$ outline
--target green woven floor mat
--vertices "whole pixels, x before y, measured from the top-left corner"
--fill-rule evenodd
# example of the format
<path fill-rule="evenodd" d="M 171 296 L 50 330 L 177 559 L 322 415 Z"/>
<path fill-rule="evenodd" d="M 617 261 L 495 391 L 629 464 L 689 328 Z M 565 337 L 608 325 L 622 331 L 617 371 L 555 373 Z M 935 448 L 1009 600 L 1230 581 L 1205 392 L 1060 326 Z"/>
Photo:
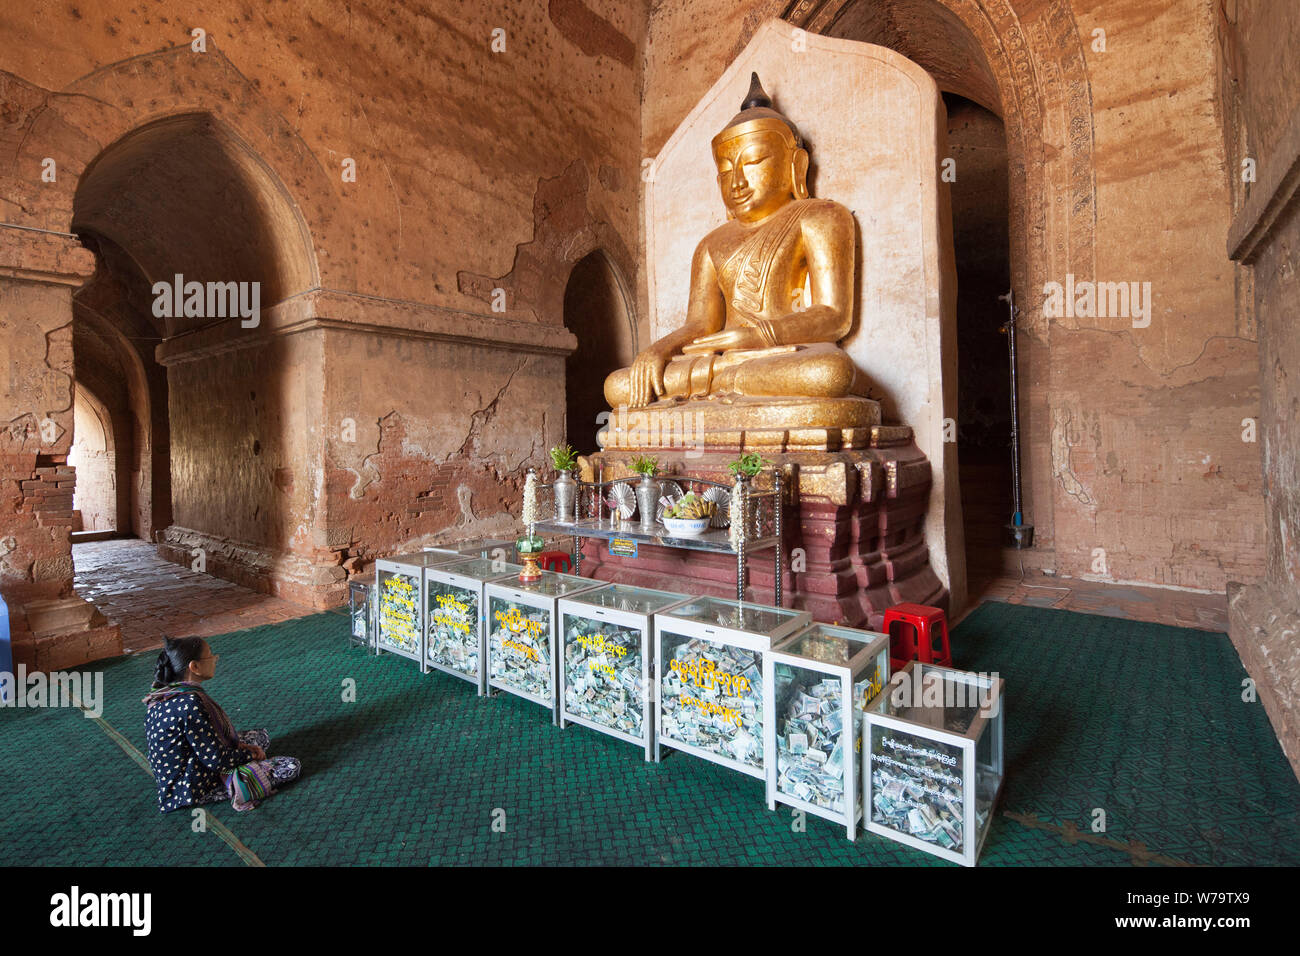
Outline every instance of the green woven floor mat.
<path fill-rule="evenodd" d="M 1007 687 L 1006 747 L 1008 772 L 1000 808 L 1091 833 L 1095 809 L 1105 810 L 1106 837 L 1195 864 L 1300 864 L 1300 785 L 1286 760 L 1261 703 L 1242 701 L 1245 670 L 1227 635 L 1055 610 L 986 602 L 964 620 L 953 636 L 955 664 L 967 670 L 999 671 Z"/>
<path fill-rule="evenodd" d="M 76 709 L 25 710 L 4 708 L 0 713 L 0 854 L 3 865 L 177 865 L 240 866 L 244 863 L 214 833 L 193 832 L 189 810 L 160 815 L 152 779 L 111 738 Z M 236 815 L 229 805 L 213 808 L 221 820 Z"/>
<path fill-rule="evenodd" d="M 267 865 L 321 864 L 951 865 L 868 833 L 848 842 L 842 828 L 810 816 L 799 833 L 789 809 L 766 810 L 762 782 L 670 750 L 661 764 L 646 764 L 639 749 L 581 727 L 553 727 L 548 711 L 509 694 L 481 700 L 468 683 L 441 673 L 421 675 L 412 661 L 346 647 L 347 617 L 330 612 L 212 639 L 219 670 L 207 688 L 240 728 L 267 727 L 272 752 L 302 758 L 305 776 L 252 812 L 238 815 L 224 803 L 211 809 Z M 998 672 L 1007 680 L 1007 781 L 980 865 L 1128 865 L 1132 863 L 1293 863 L 1300 790 L 1258 705 L 1240 701 L 1241 665 L 1225 636 L 1058 611 L 988 603 L 973 612 L 952 635 L 958 667 Z M 151 781 L 95 723 L 67 711 L 2 711 L 0 715 L 0 765 L 11 782 L 0 796 L 0 836 L 15 862 L 243 864 L 234 851 L 212 834 L 191 834 L 187 811 L 158 815 Z M 144 751 L 142 698 L 153 674 L 153 654 L 105 662 L 104 720 Z M 1093 807 L 1106 810 L 1106 832 L 1092 833 Z M 40 753 L 47 772 L 32 773 L 30 754 Z"/>

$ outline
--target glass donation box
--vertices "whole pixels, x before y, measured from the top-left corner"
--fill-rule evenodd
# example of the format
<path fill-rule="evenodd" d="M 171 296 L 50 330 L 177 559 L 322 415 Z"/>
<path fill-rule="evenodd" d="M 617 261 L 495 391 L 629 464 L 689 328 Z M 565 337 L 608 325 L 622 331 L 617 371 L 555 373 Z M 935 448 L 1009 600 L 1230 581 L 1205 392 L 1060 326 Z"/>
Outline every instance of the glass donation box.
<path fill-rule="evenodd" d="M 521 583 L 517 577 L 485 585 L 486 612 L 485 626 L 488 636 L 488 685 L 517 695 L 551 709 L 553 722 L 558 723 L 556 660 L 557 656 L 558 603 L 560 599 L 604 585 L 602 581 L 554 572 L 542 572 L 540 578 L 528 584 Z"/>
<path fill-rule="evenodd" d="M 912 661 L 903 668 L 864 713 L 863 744 L 867 751 L 862 774 L 868 831 L 964 865 L 974 866 L 987 834 L 1003 779 L 1003 678 Z"/>
<path fill-rule="evenodd" d="M 653 732 L 652 699 L 647 678 L 653 671 L 653 616 L 689 600 L 689 595 L 611 584 L 560 600 L 562 647 L 560 658 L 560 727 L 570 721 L 644 747 L 646 761 L 653 759 Z"/>
<path fill-rule="evenodd" d="M 371 599 L 372 587 L 369 582 L 353 581 L 349 583 L 349 603 L 350 633 L 349 646 L 358 645 L 371 650 L 374 646 L 374 613 L 376 605 Z"/>
<path fill-rule="evenodd" d="M 438 552 L 417 552 L 376 561 L 376 583 L 370 599 L 376 603 L 377 627 L 376 651 L 386 651 L 410 658 L 420 664 L 422 658 L 423 614 L 423 588 L 425 568 L 458 559 L 456 555 Z"/>
<path fill-rule="evenodd" d="M 775 810 L 777 801 L 846 826 L 848 839 L 855 839 L 863 808 L 860 794 L 861 730 L 863 709 L 887 684 L 890 668 L 889 635 L 818 623 L 782 641 L 764 659 L 764 686 L 766 693 L 768 752 L 777 756 L 766 768 L 768 809 Z"/>
<path fill-rule="evenodd" d="M 471 558 L 458 554 L 452 562 L 425 569 L 425 661 L 428 666 L 467 680 L 475 685 L 480 695 L 486 693 L 486 673 L 483 667 L 485 638 L 482 612 L 485 583 L 517 576 L 522 567 L 499 560 Z"/>
<path fill-rule="evenodd" d="M 484 538 L 454 543 L 448 546 L 454 549 L 463 555 L 516 563 L 518 558 L 514 540 Z"/>
<path fill-rule="evenodd" d="M 475 557 L 510 562 L 518 562 L 514 540 L 508 541 L 504 539 L 481 538 L 458 542 L 450 542 L 439 545 L 430 545 L 423 548 L 425 552 L 443 553 L 464 558 Z"/>
<path fill-rule="evenodd" d="M 448 554 L 446 555 L 456 556 L 458 555 L 463 557 L 462 552 L 451 546 L 441 545 L 443 546 L 426 546 L 421 550 L 427 553 Z"/>
<path fill-rule="evenodd" d="M 655 756 L 658 760 L 662 744 L 759 778 L 765 778 L 766 760 L 774 759 L 765 751 L 763 684 L 764 655 L 781 640 L 811 624 L 811 615 L 805 612 L 707 597 L 696 599 L 655 616 L 655 662 L 657 678 Z"/>

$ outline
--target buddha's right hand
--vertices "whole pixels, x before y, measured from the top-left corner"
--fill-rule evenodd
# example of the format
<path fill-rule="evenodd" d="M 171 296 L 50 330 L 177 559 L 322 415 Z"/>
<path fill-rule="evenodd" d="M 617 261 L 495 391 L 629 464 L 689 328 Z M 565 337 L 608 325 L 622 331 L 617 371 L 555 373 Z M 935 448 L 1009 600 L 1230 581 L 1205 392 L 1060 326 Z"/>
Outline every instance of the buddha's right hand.
<path fill-rule="evenodd" d="M 648 405 L 658 397 L 663 395 L 665 391 L 663 373 L 668 358 L 655 348 L 648 348 L 637 355 L 631 367 L 629 381 L 629 404 L 633 407 Z"/>

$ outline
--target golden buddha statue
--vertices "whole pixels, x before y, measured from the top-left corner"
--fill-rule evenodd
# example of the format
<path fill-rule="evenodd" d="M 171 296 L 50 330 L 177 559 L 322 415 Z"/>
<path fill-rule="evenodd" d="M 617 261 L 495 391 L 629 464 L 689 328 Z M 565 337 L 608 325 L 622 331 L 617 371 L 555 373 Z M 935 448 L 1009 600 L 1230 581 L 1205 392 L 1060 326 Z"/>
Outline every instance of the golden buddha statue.
<path fill-rule="evenodd" d="M 647 413 L 683 407 L 701 423 L 696 443 L 734 447 L 851 447 L 864 443 L 864 429 L 879 423 L 879 404 L 866 398 L 867 383 L 849 356 L 836 344 L 852 330 L 856 236 L 852 213 L 838 202 L 809 198 L 807 183 L 809 155 L 794 124 L 774 108 L 755 73 L 739 113 L 711 142 L 728 221 L 704 237 L 693 256 L 686 322 L 639 353 L 630 367 L 615 371 L 605 381 L 605 398 L 623 416 L 600 436 L 607 447 L 638 447 L 646 442 L 633 436 Z"/>

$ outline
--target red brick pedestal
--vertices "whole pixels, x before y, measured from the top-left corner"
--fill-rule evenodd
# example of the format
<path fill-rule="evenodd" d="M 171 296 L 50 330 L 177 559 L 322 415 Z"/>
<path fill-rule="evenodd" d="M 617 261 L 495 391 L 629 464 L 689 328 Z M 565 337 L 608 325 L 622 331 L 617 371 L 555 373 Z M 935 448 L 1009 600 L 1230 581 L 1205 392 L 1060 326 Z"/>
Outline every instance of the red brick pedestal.
<path fill-rule="evenodd" d="M 789 495 L 785 507 L 784 606 L 807 610 L 819 621 L 878 629 L 884 610 L 896 603 L 912 602 L 948 608 L 948 592 L 930 565 L 923 531 L 931 482 L 930 464 L 912 439 L 910 428 L 874 428 L 871 448 L 849 451 L 776 454 L 767 457 L 784 470 Z M 736 557 L 642 545 L 635 559 L 610 555 L 603 541 L 588 539 L 583 542 L 582 575 L 608 581 L 689 593 L 735 597 Z M 681 474 L 730 482 L 725 466 L 734 456 L 723 452 L 686 453 L 680 449 L 656 451 L 665 478 Z M 749 555 L 747 601 L 773 603 L 774 568 L 771 550 Z M 584 481 L 602 473 L 605 480 L 628 475 L 627 464 L 636 453 L 619 451 L 593 454 Z M 768 490 L 760 475 L 758 490 Z"/>

